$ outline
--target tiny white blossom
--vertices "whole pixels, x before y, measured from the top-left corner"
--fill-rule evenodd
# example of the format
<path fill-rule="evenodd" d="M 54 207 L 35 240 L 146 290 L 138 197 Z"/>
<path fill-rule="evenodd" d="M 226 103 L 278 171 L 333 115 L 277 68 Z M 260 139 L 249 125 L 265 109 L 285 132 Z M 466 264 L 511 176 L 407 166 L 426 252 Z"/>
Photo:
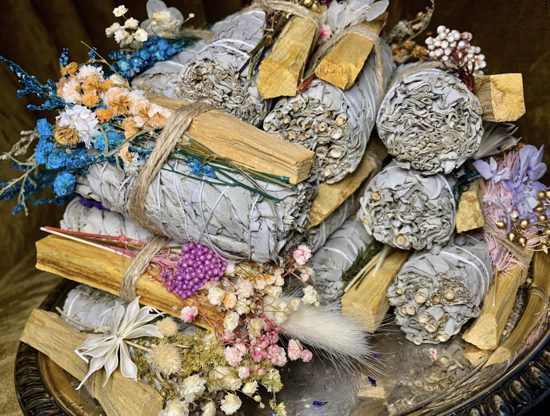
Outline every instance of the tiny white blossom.
<path fill-rule="evenodd" d="M 184 401 L 179 400 L 171 400 L 166 403 L 166 407 L 158 413 L 158 416 L 188 416 L 189 412 L 188 403 Z"/>
<path fill-rule="evenodd" d="M 135 29 L 139 27 L 139 21 L 134 18 L 130 18 L 128 19 L 127 19 L 124 25 L 124 27 L 132 29 Z"/>
<path fill-rule="evenodd" d="M 239 315 L 247 314 L 250 312 L 250 308 L 249 307 L 244 301 L 240 300 L 236 303 L 235 310 Z"/>
<path fill-rule="evenodd" d="M 195 398 L 195 396 L 199 396 L 203 394 L 205 390 L 206 379 L 201 378 L 197 373 L 195 375 L 188 377 L 183 381 L 182 386 L 182 392 L 188 399 L 188 396 L 194 396 L 190 398 L 192 402 Z"/>
<path fill-rule="evenodd" d="M 142 29 L 138 29 L 134 34 L 134 39 L 140 42 L 144 42 L 148 39 L 148 35 L 146 31 Z"/>
<path fill-rule="evenodd" d="M 224 290 L 216 286 L 209 288 L 208 297 L 208 299 L 211 304 L 215 306 L 217 306 L 221 305 L 225 297 L 226 293 Z"/>
<path fill-rule="evenodd" d="M 121 17 L 126 13 L 128 12 L 128 8 L 127 8 L 123 5 L 117 7 L 113 10 L 113 14 L 117 17 Z"/>
<path fill-rule="evenodd" d="M 216 407 L 213 401 L 209 401 L 204 407 L 202 407 L 203 412 L 202 416 L 215 416 L 216 412 Z"/>
<path fill-rule="evenodd" d="M 309 285 L 303 289 L 304 295 L 302 299 L 305 305 L 306 304 L 314 304 L 318 301 L 317 297 L 318 293 L 314 288 L 313 286 Z"/>
<path fill-rule="evenodd" d="M 230 393 L 229 392 L 223 400 L 222 398 L 220 409 L 227 415 L 231 415 L 235 413 L 241 406 L 242 403 L 238 396 L 234 394 Z"/>
<path fill-rule="evenodd" d="M 263 328 L 264 322 L 264 320 L 260 318 L 252 318 L 251 320 L 250 318 L 248 325 L 248 329 L 251 334 L 256 337 L 260 337 L 261 336 L 261 332 Z"/>
<path fill-rule="evenodd" d="M 125 40 L 127 33 L 124 29 L 119 29 L 114 32 L 114 38 L 116 42 L 120 44 L 121 43 Z"/>
<path fill-rule="evenodd" d="M 252 381 L 247 383 L 246 383 L 242 390 L 243 393 L 249 396 L 251 396 L 256 392 L 257 388 L 257 381 Z"/>
<path fill-rule="evenodd" d="M 117 22 L 116 22 L 112 24 L 112 25 L 105 29 L 106 35 L 108 37 L 112 37 L 116 31 L 120 29 L 121 27 L 121 25 Z"/>
<path fill-rule="evenodd" d="M 267 293 L 275 299 L 278 299 L 282 294 L 282 288 L 277 286 L 268 286 L 265 288 L 265 292 Z"/>
<path fill-rule="evenodd" d="M 232 331 L 236 329 L 238 325 L 239 321 L 239 315 L 235 312 L 231 312 L 226 315 L 223 322 L 224 326 L 224 327 L 226 331 Z"/>

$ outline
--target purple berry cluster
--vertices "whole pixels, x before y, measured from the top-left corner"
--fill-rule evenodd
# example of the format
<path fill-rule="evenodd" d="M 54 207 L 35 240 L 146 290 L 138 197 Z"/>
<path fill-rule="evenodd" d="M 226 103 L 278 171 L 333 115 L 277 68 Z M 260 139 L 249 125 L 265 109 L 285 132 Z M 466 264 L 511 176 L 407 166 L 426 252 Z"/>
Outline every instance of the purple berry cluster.
<path fill-rule="evenodd" d="M 211 249 L 198 243 L 190 242 L 182 246 L 181 254 L 181 258 L 176 269 L 166 269 L 160 274 L 163 279 L 163 283 L 167 283 L 167 290 L 175 293 L 184 298 L 192 296 L 197 292 L 209 281 L 219 281 L 227 266 L 227 262 L 223 260 Z"/>

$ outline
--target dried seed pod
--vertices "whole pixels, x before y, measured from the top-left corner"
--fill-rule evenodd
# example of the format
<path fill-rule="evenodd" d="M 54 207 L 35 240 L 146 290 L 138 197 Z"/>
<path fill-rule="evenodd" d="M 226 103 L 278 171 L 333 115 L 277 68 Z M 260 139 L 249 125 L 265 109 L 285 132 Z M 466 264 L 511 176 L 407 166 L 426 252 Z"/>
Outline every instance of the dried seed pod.
<path fill-rule="evenodd" d="M 401 328 L 406 334 L 407 339 L 416 343 L 429 343 L 434 344 L 447 341 L 451 337 L 459 332 L 461 328 L 469 319 L 477 317 L 491 282 L 493 270 L 488 248 L 481 236 L 472 236 L 464 234 L 456 234 L 449 243 L 437 252 L 425 251 L 415 253 L 405 264 L 387 293 L 390 304 L 395 307 L 396 319 Z M 425 294 L 426 301 L 418 302 L 418 293 Z"/>
<path fill-rule="evenodd" d="M 454 175 L 445 176 L 440 174 L 425 177 L 421 172 L 410 170 L 404 170 L 391 163 L 370 182 L 362 199 L 359 216 L 364 222 L 367 231 L 373 235 L 376 240 L 403 249 L 409 249 L 413 248 L 419 250 L 430 247 L 434 244 L 442 245 L 447 243 L 454 231 L 456 214 L 454 197 L 451 189 L 455 182 Z"/>
<path fill-rule="evenodd" d="M 480 102 L 457 77 L 442 70 L 432 69 L 420 69 L 416 72 L 397 79 L 384 98 L 377 117 L 377 129 L 381 139 L 387 146 L 397 165 L 405 169 L 416 169 L 428 174 L 449 173 L 459 167 L 478 150 L 483 135 L 482 112 Z"/>

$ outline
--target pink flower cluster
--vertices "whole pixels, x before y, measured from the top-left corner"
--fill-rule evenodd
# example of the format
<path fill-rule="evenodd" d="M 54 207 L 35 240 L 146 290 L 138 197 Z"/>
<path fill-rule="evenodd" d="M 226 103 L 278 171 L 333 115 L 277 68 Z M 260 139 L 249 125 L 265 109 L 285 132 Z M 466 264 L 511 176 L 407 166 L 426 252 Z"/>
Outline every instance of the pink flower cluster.
<path fill-rule="evenodd" d="M 293 251 L 292 255 L 297 264 L 301 265 L 305 265 L 310 258 L 311 258 L 312 254 L 311 250 L 305 245 L 299 245 L 298 248 Z"/>

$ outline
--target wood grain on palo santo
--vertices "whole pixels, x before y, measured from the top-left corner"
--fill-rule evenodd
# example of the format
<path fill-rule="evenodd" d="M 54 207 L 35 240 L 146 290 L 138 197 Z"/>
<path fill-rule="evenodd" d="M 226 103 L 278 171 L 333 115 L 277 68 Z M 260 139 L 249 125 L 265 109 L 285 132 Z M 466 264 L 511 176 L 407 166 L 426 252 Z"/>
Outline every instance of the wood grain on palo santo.
<path fill-rule="evenodd" d="M 360 324 L 370 333 L 374 333 L 382 321 L 390 307 L 386 294 L 388 289 L 394 281 L 402 267 L 412 254 L 412 251 L 396 250 L 387 255 L 380 267 L 375 273 L 376 267 L 375 267 L 381 256 L 375 256 L 366 267 L 364 273 L 358 273 L 362 275 L 366 274 L 360 285 L 349 289 L 342 298 L 342 311 L 344 315 L 352 316 L 360 320 Z M 348 287 L 354 284 L 350 282 Z"/>
<path fill-rule="evenodd" d="M 315 70 L 315 75 L 319 78 L 324 80 L 344 90 L 352 87 L 356 80 L 372 50 L 375 44 L 370 40 L 357 34 L 348 34 L 341 39 L 334 47 L 330 53 L 324 58 Z M 379 35 L 386 22 L 389 13 L 385 12 L 372 21 L 360 24 Z"/>
<path fill-rule="evenodd" d="M 259 92 L 264 100 L 283 96 L 295 96 L 310 54 L 316 40 L 317 24 L 307 19 L 295 16 L 286 24 L 278 38 L 270 54 L 261 63 L 257 84 Z M 315 13 L 319 18 L 324 12 L 326 6 L 322 6 L 320 12 Z"/>
<path fill-rule="evenodd" d="M 41 270 L 53 273 L 74 281 L 85 284 L 118 296 L 120 292 L 121 283 L 125 271 L 132 261 L 129 257 L 95 246 L 72 240 L 62 236 L 52 235 L 36 242 L 37 254 L 37 262 L 36 267 Z M 136 293 L 140 298 L 140 303 L 154 308 L 179 318 L 181 310 L 186 305 L 197 306 L 215 321 L 219 314 L 214 306 L 210 305 L 205 297 L 197 296 L 198 300 L 192 297 L 187 298 L 184 305 L 173 293 L 167 291 L 165 287 L 158 281 L 152 279 L 147 273 L 138 280 Z M 199 315 L 194 323 L 206 329 L 212 329 L 211 324 Z M 160 272 L 153 267 L 150 273 L 154 276 Z"/>
<path fill-rule="evenodd" d="M 526 111 L 524 97 L 523 81 L 521 73 L 511 73 L 509 74 L 501 74 L 477 77 L 475 81 L 475 86 L 474 93 L 480 101 L 482 108 L 482 117 L 484 121 L 503 122 L 513 122 L 520 118 Z"/>
<path fill-rule="evenodd" d="M 483 180 L 482 178 L 470 183 L 468 190 L 462 193 L 459 203 L 456 219 L 456 225 L 457 233 L 461 233 L 480 228 L 486 225 L 483 210 L 483 198 L 484 192 L 481 185 Z"/>
<path fill-rule="evenodd" d="M 20 339 L 47 356 L 58 365 L 70 374 L 79 380 L 83 379 L 88 371 L 88 364 L 74 353 L 75 349 L 87 339 L 87 335 L 82 333 L 76 328 L 64 321 L 55 313 L 34 309 L 29 318 Z M 116 369 L 105 385 L 105 372 L 101 370 L 93 374 L 90 381 L 85 384 L 90 394 L 98 400 L 107 415 L 112 416 L 156 416 L 164 406 L 164 400 L 157 390 L 140 380 L 136 381 L 125 377 Z"/>
<path fill-rule="evenodd" d="M 190 136 L 220 156 L 230 159 L 238 164 L 260 172 L 289 178 L 290 184 L 297 184 L 308 178 L 311 174 L 315 153 L 301 146 L 289 142 L 256 128 L 230 115 L 214 110 L 196 116 L 188 130 Z M 190 102 L 157 96 L 149 95 L 148 99 L 153 103 L 169 109 L 174 110 Z"/>

